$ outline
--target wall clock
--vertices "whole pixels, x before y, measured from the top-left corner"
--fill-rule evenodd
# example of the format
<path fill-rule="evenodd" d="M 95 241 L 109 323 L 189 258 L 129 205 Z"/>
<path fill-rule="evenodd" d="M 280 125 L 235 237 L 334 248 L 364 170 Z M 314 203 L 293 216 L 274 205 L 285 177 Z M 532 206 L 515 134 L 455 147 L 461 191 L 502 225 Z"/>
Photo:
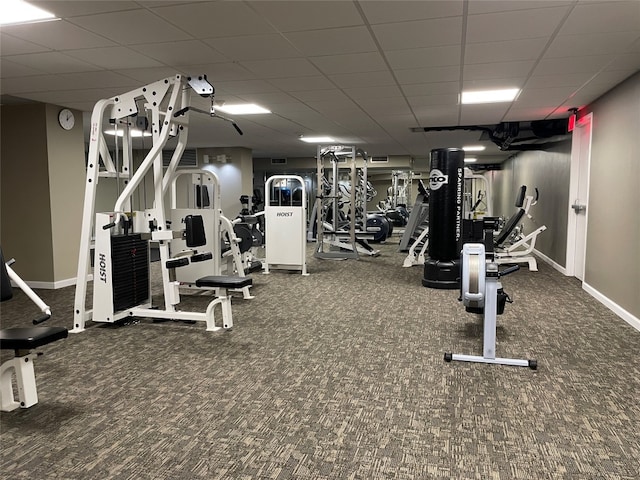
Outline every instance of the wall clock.
<path fill-rule="evenodd" d="M 61 127 L 66 130 L 71 130 L 75 123 L 75 116 L 71 110 L 65 108 L 60 111 L 58 115 L 58 121 Z"/>

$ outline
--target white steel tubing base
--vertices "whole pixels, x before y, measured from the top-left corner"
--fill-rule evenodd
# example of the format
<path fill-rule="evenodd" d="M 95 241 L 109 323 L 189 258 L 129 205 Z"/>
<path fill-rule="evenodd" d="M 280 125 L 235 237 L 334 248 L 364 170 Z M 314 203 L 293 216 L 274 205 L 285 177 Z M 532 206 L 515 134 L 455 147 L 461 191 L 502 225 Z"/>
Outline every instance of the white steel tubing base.
<path fill-rule="evenodd" d="M 0 368 L 0 388 L 1 406 L 0 410 L 4 412 L 9 412 L 19 408 L 29 408 L 37 403 L 38 399 L 33 360 L 37 357 L 38 353 L 32 353 L 22 356 L 17 356 L 4 362 Z M 19 401 L 15 400 L 12 380 L 14 375 Z"/>
<path fill-rule="evenodd" d="M 514 359 L 506 358 L 487 358 L 480 356 L 467 355 L 461 354 L 445 354 L 445 361 L 459 361 L 505 365 L 512 366 L 529 367 L 536 370 L 535 360 Z"/>

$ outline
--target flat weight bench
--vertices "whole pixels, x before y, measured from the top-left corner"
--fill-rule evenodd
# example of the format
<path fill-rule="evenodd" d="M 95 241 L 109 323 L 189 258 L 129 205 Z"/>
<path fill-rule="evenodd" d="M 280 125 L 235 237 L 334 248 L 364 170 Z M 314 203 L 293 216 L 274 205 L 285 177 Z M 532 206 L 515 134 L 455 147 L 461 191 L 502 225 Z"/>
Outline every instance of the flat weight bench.
<path fill-rule="evenodd" d="M 38 402 L 36 383 L 33 361 L 40 353 L 30 351 L 39 347 L 67 337 L 69 331 L 63 327 L 52 327 L 43 326 L 39 327 L 9 328 L 0 330 L 0 349 L 14 349 L 15 357 L 4 362 L 0 367 L 0 383 L 1 411 L 8 412 L 19 408 L 28 408 Z M 15 374 L 19 401 L 15 400 L 12 382 L 13 374 Z"/>
<path fill-rule="evenodd" d="M 228 329 L 233 327 L 233 322 L 231 304 L 231 298 L 228 294 L 227 289 L 240 289 L 252 285 L 252 278 L 248 277 L 230 276 L 206 276 L 195 281 L 196 287 L 219 288 L 218 297 L 212 301 L 207 308 L 207 318 L 213 318 L 213 310 L 216 304 L 221 304 L 223 322 L 223 328 Z M 207 330 L 215 330 L 215 321 L 213 325 L 207 325 Z"/>

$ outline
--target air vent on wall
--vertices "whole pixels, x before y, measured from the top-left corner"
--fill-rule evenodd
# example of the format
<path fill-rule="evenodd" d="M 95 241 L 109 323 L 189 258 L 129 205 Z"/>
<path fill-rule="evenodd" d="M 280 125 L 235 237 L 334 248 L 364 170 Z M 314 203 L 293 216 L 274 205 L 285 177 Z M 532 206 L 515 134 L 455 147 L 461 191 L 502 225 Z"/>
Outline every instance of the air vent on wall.
<path fill-rule="evenodd" d="M 372 156 L 371 159 L 371 163 L 388 163 L 388 156 Z"/>
<path fill-rule="evenodd" d="M 179 166 L 197 166 L 197 158 L 195 149 L 191 149 L 189 150 L 185 150 L 179 162 Z M 163 150 L 162 152 L 163 164 L 164 168 L 168 166 L 170 162 L 174 152 L 173 150 Z"/>
<path fill-rule="evenodd" d="M 274 165 L 280 165 L 287 164 L 287 158 L 271 158 L 271 164 Z"/>

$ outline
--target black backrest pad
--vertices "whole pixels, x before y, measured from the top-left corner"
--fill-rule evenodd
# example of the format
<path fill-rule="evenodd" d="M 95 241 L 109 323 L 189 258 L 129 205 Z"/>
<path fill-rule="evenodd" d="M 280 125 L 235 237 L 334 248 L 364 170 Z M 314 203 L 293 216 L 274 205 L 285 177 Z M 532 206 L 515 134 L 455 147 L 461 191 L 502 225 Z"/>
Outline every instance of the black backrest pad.
<path fill-rule="evenodd" d="M 185 217 L 186 239 L 186 243 L 188 247 L 196 247 L 206 245 L 206 237 L 202 215 L 188 215 Z"/>
<path fill-rule="evenodd" d="M 499 246 L 505 242 L 525 213 L 524 209 L 520 208 L 517 212 L 512 215 L 507 223 L 503 228 L 499 236 L 494 243 L 495 246 Z"/>
<path fill-rule="evenodd" d="M 526 194 L 526 186 L 522 185 L 516 198 L 515 205 L 515 206 L 519 208 L 523 206 Z"/>

